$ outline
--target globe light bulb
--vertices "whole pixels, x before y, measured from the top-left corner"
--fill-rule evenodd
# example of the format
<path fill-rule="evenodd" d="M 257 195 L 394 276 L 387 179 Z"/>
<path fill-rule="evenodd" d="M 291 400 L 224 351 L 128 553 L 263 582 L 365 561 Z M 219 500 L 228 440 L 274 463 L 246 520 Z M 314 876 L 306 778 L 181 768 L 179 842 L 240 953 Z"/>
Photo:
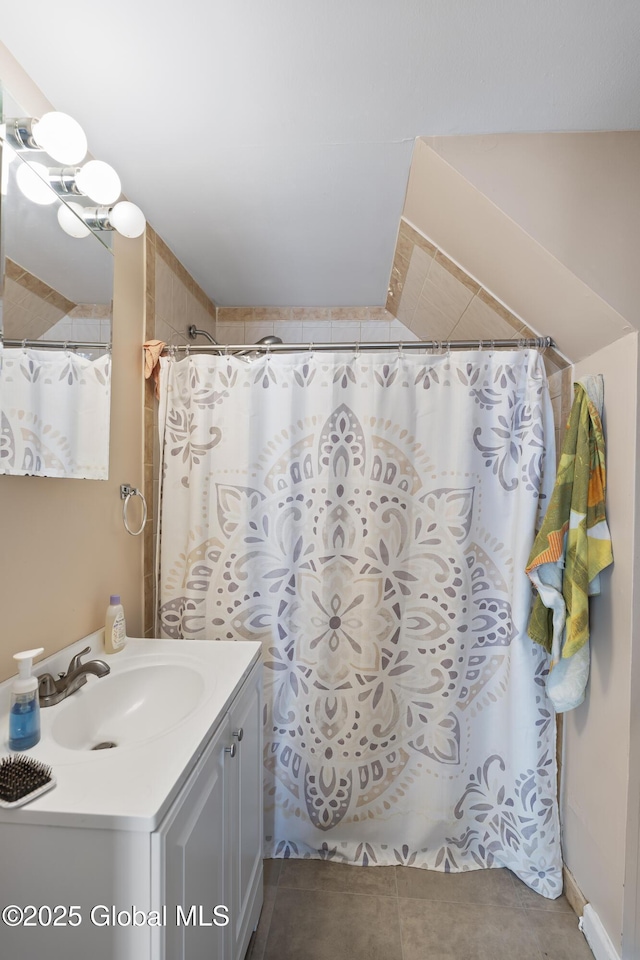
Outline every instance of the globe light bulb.
<path fill-rule="evenodd" d="M 108 164 L 102 161 L 91 160 L 82 167 L 77 174 L 75 180 L 78 190 L 96 203 L 102 205 L 109 205 L 115 203 L 121 193 L 121 181 L 116 171 Z"/>
<path fill-rule="evenodd" d="M 112 208 L 109 215 L 109 220 L 114 229 L 124 236 L 130 238 L 136 238 L 142 235 L 145 229 L 146 223 L 145 217 L 139 207 L 128 201 L 121 201 Z"/>
<path fill-rule="evenodd" d="M 65 165 L 73 165 L 82 162 L 87 152 L 88 145 L 86 136 L 78 122 L 65 113 L 54 111 L 45 114 L 32 125 L 32 136 L 39 147 L 45 151 L 55 160 Z"/>
<path fill-rule="evenodd" d="M 91 231 L 79 217 L 82 217 L 83 209 L 82 205 L 76 202 L 71 201 L 66 204 L 61 203 L 58 210 L 57 217 L 60 227 L 70 236 L 76 238 L 83 238 L 89 235 Z"/>
<path fill-rule="evenodd" d="M 16 172 L 16 182 L 23 195 L 33 202 L 40 205 L 50 205 L 56 201 L 56 195 L 48 184 L 48 169 L 44 164 L 36 162 L 22 162 Z"/>

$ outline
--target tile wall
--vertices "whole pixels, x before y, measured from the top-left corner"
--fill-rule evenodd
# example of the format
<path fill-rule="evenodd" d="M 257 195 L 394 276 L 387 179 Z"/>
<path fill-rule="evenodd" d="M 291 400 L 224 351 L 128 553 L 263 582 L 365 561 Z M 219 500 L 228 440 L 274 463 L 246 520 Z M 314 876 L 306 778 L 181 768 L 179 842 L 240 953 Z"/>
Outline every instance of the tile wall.
<path fill-rule="evenodd" d="M 406 325 L 418 338 L 427 340 L 468 339 L 518 339 L 538 335 L 529 328 L 524 320 L 511 312 L 484 288 L 406 221 L 401 219 L 392 269 L 386 307 L 389 313 Z M 568 362 L 552 349 L 545 351 L 545 363 L 549 375 L 566 366 Z"/>
<path fill-rule="evenodd" d="M 103 343 L 109 343 L 111 339 L 111 325 L 112 313 L 110 304 L 77 304 L 72 310 L 41 335 L 40 339 L 65 341 L 66 340 L 87 341 Z"/>
<path fill-rule="evenodd" d="M 75 308 L 76 304 L 67 298 L 9 258 L 5 260 L 5 282 L 3 298 L 3 334 L 6 339 L 38 339 L 62 318 Z"/>
<path fill-rule="evenodd" d="M 374 341 L 385 342 L 416 339 L 415 335 L 383 307 L 358 307 L 316 308 L 271 308 L 267 307 L 251 308 L 236 307 L 232 308 L 218 307 L 216 337 L 220 343 L 254 343 L 268 335 L 277 335 L 286 343 Z"/>

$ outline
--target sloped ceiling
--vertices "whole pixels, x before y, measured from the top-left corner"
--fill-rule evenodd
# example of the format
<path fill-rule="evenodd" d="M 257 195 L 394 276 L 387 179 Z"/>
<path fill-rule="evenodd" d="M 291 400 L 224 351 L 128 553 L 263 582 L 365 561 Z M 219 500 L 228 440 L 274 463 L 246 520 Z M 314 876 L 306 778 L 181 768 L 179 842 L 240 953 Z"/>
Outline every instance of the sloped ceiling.
<path fill-rule="evenodd" d="M 640 239 L 640 131 L 568 134 L 515 134 L 428 138 L 425 142 L 454 169 L 636 328 L 640 328 L 640 272 L 637 268 Z"/>
<path fill-rule="evenodd" d="M 184 1 L 179 5 L 162 0 L 114 0 L 107 6 L 86 0 L 66 0 L 63 8 L 42 0 L 10 0 L 4 5 L 0 37 L 56 108 L 72 113 L 86 128 L 92 153 L 118 167 L 128 197 L 136 202 L 205 291 L 220 304 L 327 305 L 384 304 L 414 140 L 417 136 L 512 131 L 631 129 L 640 127 L 639 6 L 636 1 L 558 0 L 488 0 L 482 4 L 444 0 L 328 0 L 314 5 L 293 0 Z"/>
<path fill-rule="evenodd" d="M 414 154 L 404 211 L 405 220 L 416 228 L 504 306 L 515 318 L 540 335 L 551 335 L 564 356 L 573 361 L 583 358 L 633 331 L 632 324 L 525 230 L 441 157 L 426 140 L 419 140 Z M 485 322 L 478 322 L 466 336 L 500 336 L 487 331 Z M 434 319 L 430 315 L 425 318 L 428 328 Z M 460 334 L 460 325 L 453 329 L 452 336 Z M 390 295 L 394 293 L 394 279 L 392 275 Z M 466 311 L 460 319 L 467 325 Z M 398 315 L 402 320 L 402 311 L 393 310 Z"/>

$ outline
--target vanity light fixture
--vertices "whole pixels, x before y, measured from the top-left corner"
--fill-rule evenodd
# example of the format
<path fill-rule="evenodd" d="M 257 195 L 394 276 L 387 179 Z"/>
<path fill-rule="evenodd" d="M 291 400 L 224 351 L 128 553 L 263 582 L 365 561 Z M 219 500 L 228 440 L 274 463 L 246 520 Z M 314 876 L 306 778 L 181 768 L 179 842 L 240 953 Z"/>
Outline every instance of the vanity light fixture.
<path fill-rule="evenodd" d="M 6 133 L 19 148 L 44 151 L 55 160 L 65 165 L 78 164 L 85 158 L 88 146 L 86 136 L 79 123 L 65 113 L 54 111 L 45 114 L 40 118 L 24 118 L 8 120 L 6 124 Z"/>
<path fill-rule="evenodd" d="M 58 194 L 65 198 L 70 195 L 85 196 L 97 204 L 103 205 L 115 203 L 121 194 L 121 181 L 116 171 L 109 164 L 98 160 L 91 160 L 81 167 L 69 167 L 48 170 L 48 179 L 51 186 Z"/>
<path fill-rule="evenodd" d="M 86 196 L 95 203 L 103 205 L 115 203 L 121 194 L 121 181 L 115 170 L 108 164 L 102 161 L 91 160 L 82 167 L 66 167 L 55 169 L 48 168 L 42 163 L 30 161 L 21 164 L 16 177 L 18 187 L 27 198 L 37 203 L 46 204 L 55 202 L 55 193 L 65 199 L 71 196 Z"/>
<path fill-rule="evenodd" d="M 116 171 L 106 162 L 90 159 L 82 168 L 78 165 L 87 154 L 87 139 L 79 123 L 66 114 L 54 111 L 45 114 L 40 118 L 10 119 L 0 127 L 0 139 L 19 149 L 43 151 L 65 166 L 53 170 L 39 162 L 23 161 L 16 173 L 16 181 L 22 193 L 33 202 L 44 205 L 54 203 L 57 195 L 66 202 L 57 212 L 58 223 L 66 233 L 75 238 L 87 237 L 92 230 L 115 230 L 126 237 L 137 238 L 145 231 L 146 221 L 141 209 L 129 201 L 116 202 L 121 194 L 121 181 Z M 99 205 L 94 208 L 85 207 L 69 197 L 85 197 Z"/>
<path fill-rule="evenodd" d="M 91 230 L 106 231 L 115 230 L 122 235 L 129 238 L 137 238 L 145 231 L 146 220 L 140 208 L 128 201 L 121 201 L 112 206 L 84 207 L 72 200 L 58 210 L 58 221 L 63 230 L 69 235 L 76 238 L 82 238 L 89 235 Z"/>

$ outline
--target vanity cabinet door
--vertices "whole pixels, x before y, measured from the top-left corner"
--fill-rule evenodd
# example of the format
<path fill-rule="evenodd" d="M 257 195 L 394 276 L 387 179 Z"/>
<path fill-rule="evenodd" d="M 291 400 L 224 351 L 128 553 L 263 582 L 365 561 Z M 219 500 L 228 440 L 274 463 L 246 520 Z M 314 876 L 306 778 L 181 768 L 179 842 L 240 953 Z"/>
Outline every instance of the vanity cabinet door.
<path fill-rule="evenodd" d="M 231 922 L 233 942 L 232 960 L 243 960 L 251 934 L 257 923 L 263 899 L 262 878 L 263 834 L 262 735 L 262 665 L 257 663 L 229 712 L 231 742 L 236 745 L 235 755 L 231 760 L 227 754 L 226 774 L 228 778 L 230 859 L 232 889 L 231 898 Z"/>
<path fill-rule="evenodd" d="M 230 743 L 229 719 L 225 719 L 208 746 L 198 766 L 152 840 L 154 885 L 156 902 L 167 907 L 166 927 L 159 932 L 152 955 L 166 960 L 231 960 L 231 923 L 221 926 L 217 924 L 224 916 L 215 917 L 214 910 L 219 905 L 228 906 L 228 842 L 226 837 L 227 795 L 225 781 L 227 768 L 231 762 L 225 749 Z"/>

